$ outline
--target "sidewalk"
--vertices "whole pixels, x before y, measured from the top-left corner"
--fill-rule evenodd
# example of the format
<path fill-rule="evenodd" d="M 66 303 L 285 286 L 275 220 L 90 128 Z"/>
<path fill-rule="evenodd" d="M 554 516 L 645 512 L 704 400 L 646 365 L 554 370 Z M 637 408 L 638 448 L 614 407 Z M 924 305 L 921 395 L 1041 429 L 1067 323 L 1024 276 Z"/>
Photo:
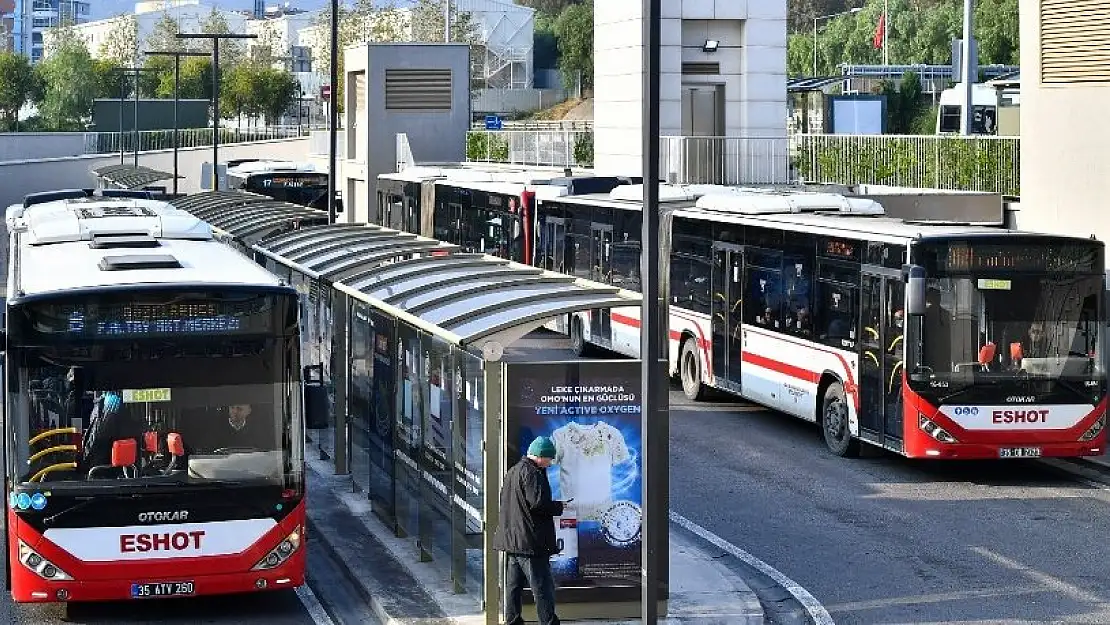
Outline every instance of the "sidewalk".
<path fill-rule="evenodd" d="M 308 540 L 319 541 L 344 570 L 383 625 L 479 625 L 485 622 L 472 598 L 451 593 L 449 580 L 431 565 L 417 562 L 414 548 L 409 541 L 394 537 L 373 515 L 364 494 L 353 493 L 349 477 L 331 475 L 328 463 L 310 458 L 307 463 L 308 515 Z M 681 527 L 672 526 L 669 616 L 665 622 L 672 624 L 682 623 L 739 625 L 764 623 L 763 610 L 754 592 L 719 559 L 720 554 Z M 610 623 L 639 623 L 635 620 Z M 593 625 L 606 621 L 587 621 Z"/>

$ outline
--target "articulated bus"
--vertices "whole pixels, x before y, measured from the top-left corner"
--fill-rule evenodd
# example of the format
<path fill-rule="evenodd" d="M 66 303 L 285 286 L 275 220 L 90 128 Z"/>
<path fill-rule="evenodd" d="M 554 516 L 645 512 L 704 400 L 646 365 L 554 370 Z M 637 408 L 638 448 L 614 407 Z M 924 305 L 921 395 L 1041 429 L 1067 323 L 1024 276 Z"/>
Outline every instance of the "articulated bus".
<path fill-rule="evenodd" d="M 378 178 L 378 206 L 371 208 L 370 223 L 426 236 L 461 246 L 464 251 L 488 253 L 519 262 L 531 262 L 536 221 L 536 204 L 544 199 L 570 195 L 606 193 L 616 187 L 642 180 L 623 177 L 576 175 L 570 170 L 560 172 L 545 169 L 523 170 L 417 167 L 394 174 L 384 174 Z"/>
<path fill-rule="evenodd" d="M 913 458 L 970 459 L 1100 455 L 1105 449 L 1106 376 L 1100 330 L 1106 323 L 1103 244 L 1095 240 L 1010 231 L 995 227 L 906 221 L 886 216 L 882 205 L 872 199 L 831 194 L 714 187 L 688 188 L 661 186 L 663 216 L 660 241 L 670 249 L 664 274 L 669 280 L 670 364 L 688 398 L 700 399 L 713 387 L 820 425 L 828 448 L 837 455 L 854 456 L 864 442 Z M 630 185 L 603 194 L 552 198 L 538 203 L 534 264 L 638 291 L 642 185 Z M 557 324 L 581 353 L 591 344 L 639 357 L 639 308 L 578 313 Z"/>
<path fill-rule="evenodd" d="M 16 602 L 75 602 L 203 595 L 292 588 L 303 584 L 305 573 L 304 395 L 311 390 L 301 384 L 298 294 L 249 259 L 214 239 L 209 225 L 161 201 L 94 196 L 78 191 L 31 195 L 7 210 L 10 250 L 4 332 L 6 534 L 9 553 L 6 561 L 8 589 Z"/>
<path fill-rule="evenodd" d="M 319 171 L 311 163 L 265 160 L 240 160 L 230 163 L 227 171 L 228 185 L 230 189 L 248 191 L 268 196 L 277 200 L 324 210 L 328 210 L 327 201 L 329 178 L 328 173 Z"/>

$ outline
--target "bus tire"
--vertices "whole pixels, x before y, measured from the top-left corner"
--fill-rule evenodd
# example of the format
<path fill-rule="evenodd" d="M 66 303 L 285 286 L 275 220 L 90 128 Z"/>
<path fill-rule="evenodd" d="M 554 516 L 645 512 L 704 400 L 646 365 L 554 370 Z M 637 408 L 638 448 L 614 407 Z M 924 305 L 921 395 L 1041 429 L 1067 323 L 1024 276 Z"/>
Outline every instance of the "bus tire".
<path fill-rule="evenodd" d="M 571 315 L 570 319 L 569 328 L 570 346 L 572 351 L 576 356 L 581 357 L 589 355 L 590 351 L 589 345 L 584 336 L 584 331 L 582 319 L 576 315 Z"/>
<path fill-rule="evenodd" d="M 678 368 L 684 394 L 689 400 L 700 401 L 706 397 L 707 389 L 703 382 L 700 358 L 695 338 L 689 337 L 682 344 L 679 356 Z"/>
<path fill-rule="evenodd" d="M 839 382 L 833 382 L 826 389 L 821 401 L 821 425 L 826 444 L 831 452 L 837 456 L 844 457 L 855 457 L 859 455 L 860 443 L 851 434 L 848 423 L 848 405 L 843 385 Z"/>

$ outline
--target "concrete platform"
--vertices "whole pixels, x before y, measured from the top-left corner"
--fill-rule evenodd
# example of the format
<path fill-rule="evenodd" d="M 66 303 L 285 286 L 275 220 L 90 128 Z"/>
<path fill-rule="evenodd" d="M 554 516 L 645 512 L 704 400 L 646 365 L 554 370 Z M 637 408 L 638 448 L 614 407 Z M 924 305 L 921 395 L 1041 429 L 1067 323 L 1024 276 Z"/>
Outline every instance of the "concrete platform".
<path fill-rule="evenodd" d="M 397 538 L 373 516 L 370 503 L 364 494 L 354 492 L 349 477 L 332 475 L 328 463 L 310 458 L 307 471 L 308 513 L 308 540 L 319 541 L 342 567 L 380 621 L 387 625 L 479 625 L 485 622 L 475 598 L 451 593 L 449 580 L 430 564 L 417 562 L 415 549 L 411 541 Z M 723 562 L 721 552 L 688 530 L 671 524 L 671 589 L 667 624 L 741 625 L 765 623 L 764 611 L 756 595 L 746 583 Z M 587 623 L 636 623 L 640 621 L 593 621 Z"/>

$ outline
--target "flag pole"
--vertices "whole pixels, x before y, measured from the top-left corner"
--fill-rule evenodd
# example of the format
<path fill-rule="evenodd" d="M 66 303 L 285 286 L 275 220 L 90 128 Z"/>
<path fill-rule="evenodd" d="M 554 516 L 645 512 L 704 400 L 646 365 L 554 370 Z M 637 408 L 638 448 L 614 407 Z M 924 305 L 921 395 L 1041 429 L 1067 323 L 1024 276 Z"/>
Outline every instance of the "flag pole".
<path fill-rule="evenodd" d="M 884 0 L 883 25 L 883 66 L 889 66 L 889 57 L 888 46 L 890 25 L 889 8 L 889 0 Z"/>

